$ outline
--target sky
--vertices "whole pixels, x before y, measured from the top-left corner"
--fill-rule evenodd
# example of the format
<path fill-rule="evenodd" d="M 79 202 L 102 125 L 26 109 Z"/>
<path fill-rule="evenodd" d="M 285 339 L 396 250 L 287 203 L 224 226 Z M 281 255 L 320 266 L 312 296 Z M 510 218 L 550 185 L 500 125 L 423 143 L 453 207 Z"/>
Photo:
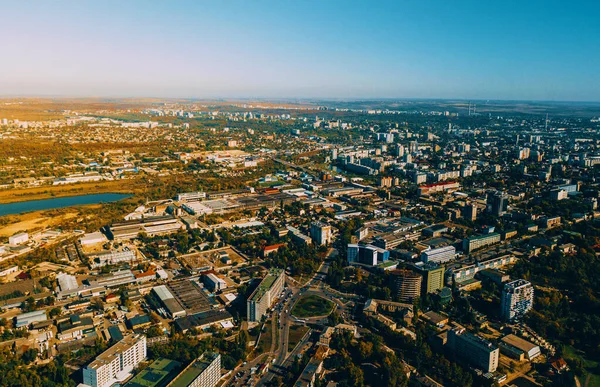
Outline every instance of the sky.
<path fill-rule="evenodd" d="M 200 98 L 313 98 L 317 99 L 422 98 L 581 101 L 600 101 L 600 1 L 513 0 L 491 1 L 450 0 L 340 1 L 335 0 L 157 1 L 148 0 L 102 1 L 81 0 L 61 1 L 0 0 L 0 96 L 82 96 Z"/>

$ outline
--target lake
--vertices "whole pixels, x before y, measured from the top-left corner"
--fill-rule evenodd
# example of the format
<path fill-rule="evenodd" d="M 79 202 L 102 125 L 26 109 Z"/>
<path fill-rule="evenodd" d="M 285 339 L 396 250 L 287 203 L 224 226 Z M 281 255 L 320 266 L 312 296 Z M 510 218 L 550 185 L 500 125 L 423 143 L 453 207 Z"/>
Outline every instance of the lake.
<path fill-rule="evenodd" d="M 94 194 L 74 196 L 57 198 L 19 202 L 4 204 L 0 204 L 0 216 L 36 211 L 55 209 L 75 206 L 114 202 L 133 196 L 129 194 L 107 193 L 102 193 L 100 194 Z"/>

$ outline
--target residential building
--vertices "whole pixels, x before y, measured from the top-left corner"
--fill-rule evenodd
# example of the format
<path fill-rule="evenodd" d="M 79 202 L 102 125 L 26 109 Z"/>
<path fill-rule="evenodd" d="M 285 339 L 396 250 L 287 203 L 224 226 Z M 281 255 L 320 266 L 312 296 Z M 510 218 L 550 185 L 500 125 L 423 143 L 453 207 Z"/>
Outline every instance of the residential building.
<path fill-rule="evenodd" d="M 464 327 L 459 326 L 448 331 L 447 338 L 447 344 L 456 356 L 460 358 L 474 367 L 481 370 L 485 373 L 497 371 L 499 356 L 499 348 L 488 341 L 467 331 Z"/>
<path fill-rule="evenodd" d="M 488 234 L 467 238 L 463 240 L 463 249 L 465 253 L 469 253 L 475 250 L 492 245 L 501 241 L 501 235 L 498 233 L 491 233 Z"/>
<path fill-rule="evenodd" d="M 221 355 L 213 352 L 206 352 L 194 361 L 179 374 L 167 387 L 215 387 L 221 378 Z"/>
<path fill-rule="evenodd" d="M 495 216 L 502 216 L 507 212 L 508 208 L 508 195 L 502 192 L 496 191 L 497 192 L 488 193 L 487 200 L 487 211 Z"/>
<path fill-rule="evenodd" d="M 533 306 L 534 293 L 534 289 L 531 283 L 523 279 L 519 279 L 505 284 L 502 292 L 501 305 L 501 316 L 504 321 L 513 321 L 524 316 Z"/>
<path fill-rule="evenodd" d="M 325 224 L 321 222 L 313 222 L 311 225 L 310 233 L 313 241 L 316 245 L 327 245 L 331 243 L 332 233 L 332 229 L 330 225 Z"/>
<path fill-rule="evenodd" d="M 146 339 L 145 335 L 130 334 L 101 354 L 83 369 L 83 383 L 92 387 L 109 387 L 116 383 L 126 380 L 137 365 L 146 359 L 147 354 Z"/>
<path fill-rule="evenodd" d="M 421 296 L 422 278 L 419 274 L 407 269 L 398 269 L 390 272 L 390 284 L 392 291 L 392 295 L 402 302 L 411 302 L 416 298 Z"/>
<path fill-rule="evenodd" d="M 247 302 L 247 317 L 249 322 L 259 322 L 277 298 L 283 289 L 285 282 L 285 272 L 280 269 L 272 269 L 250 296 Z"/>

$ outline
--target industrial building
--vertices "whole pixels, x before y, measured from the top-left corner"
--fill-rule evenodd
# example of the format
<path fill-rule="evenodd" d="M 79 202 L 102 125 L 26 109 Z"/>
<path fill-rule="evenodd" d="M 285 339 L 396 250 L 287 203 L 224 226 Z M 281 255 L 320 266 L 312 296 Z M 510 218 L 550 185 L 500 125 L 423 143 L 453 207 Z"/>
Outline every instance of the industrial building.
<path fill-rule="evenodd" d="M 108 233 L 113 239 L 118 240 L 132 239 L 136 237 L 141 233 L 145 233 L 149 236 L 162 235 L 172 233 L 184 228 L 184 225 L 176 218 L 170 215 L 161 216 L 147 217 L 139 219 L 128 220 L 114 223 L 108 228 Z"/>
<path fill-rule="evenodd" d="M 15 317 L 15 328 L 26 327 L 35 322 L 43 321 L 47 321 L 46 311 L 44 310 L 35 311 L 21 314 Z"/>
<path fill-rule="evenodd" d="M 500 352 L 519 361 L 528 360 L 530 361 L 542 354 L 539 346 L 521 338 L 512 334 L 509 334 L 501 339 L 499 343 Z"/>

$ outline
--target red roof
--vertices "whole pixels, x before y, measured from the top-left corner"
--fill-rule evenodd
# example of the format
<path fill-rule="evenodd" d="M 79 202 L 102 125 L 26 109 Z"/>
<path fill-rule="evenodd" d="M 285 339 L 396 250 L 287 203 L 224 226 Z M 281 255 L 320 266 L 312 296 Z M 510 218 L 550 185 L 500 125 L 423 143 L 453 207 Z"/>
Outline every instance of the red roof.
<path fill-rule="evenodd" d="M 147 272 L 140 273 L 135 275 L 135 278 L 141 278 L 151 276 L 156 276 L 156 272 L 150 269 L 151 270 L 145 271 Z"/>
<path fill-rule="evenodd" d="M 280 247 L 285 246 L 285 244 L 281 243 L 279 244 L 272 245 L 268 246 L 265 246 L 263 249 L 263 251 L 269 251 L 276 250 Z"/>

